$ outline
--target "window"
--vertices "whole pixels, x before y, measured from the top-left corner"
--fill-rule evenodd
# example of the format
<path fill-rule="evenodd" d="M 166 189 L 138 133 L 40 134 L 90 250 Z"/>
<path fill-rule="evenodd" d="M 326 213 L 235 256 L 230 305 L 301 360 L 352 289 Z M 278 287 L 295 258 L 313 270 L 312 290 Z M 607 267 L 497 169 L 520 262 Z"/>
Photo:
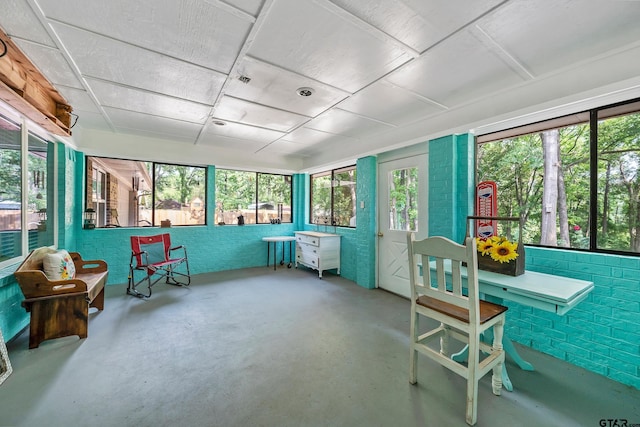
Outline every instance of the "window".
<path fill-rule="evenodd" d="M 94 157 L 86 157 L 86 170 L 87 184 L 86 207 L 96 211 L 96 227 L 120 227 L 159 226 L 163 220 L 169 220 L 172 226 L 189 225 L 204 225 L 206 221 L 206 168 L 140 161 Z"/>
<path fill-rule="evenodd" d="M 14 258 L 20 257 L 36 247 L 55 245 L 53 224 L 54 212 L 50 207 L 54 205 L 50 170 L 53 166 L 53 144 L 38 136 L 8 117 L 0 114 L 0 266 L 13 262 Z M 23 133 L 26 133 L 26 147 L 24 147 L 26 171 L 23 171 Z"/>
<path fill-rule="evenodd" d="M 528 244 L 600 251 L 640 254 L 640 102 L 636 101 L 599 108 L 586 112 L 478 137 L 477 181 L 494 180 L 498 186 L 498 216 L 519 216 L 524 219 L 523 242 Z M 499 230 L 509 236 L 516 230 Z"/>
<path fill-rule="evenodd" d="M 292 219 L 291 209 L 292 203 L 292 175 L 283 175 L 220 169 L 216 169 L 216 203 L 215 220 L 217 224 L 239 224 L 241 216 L 245 224 L 291 223 Z"/>
<path fill-rule="evenodd" d="M 310 221 L 315 224 L 351 227 L 356 227 L 356 166 L 351 166 L 343 168 L 315 174 L 311 175 L 311 205 L 310 209 L 311 215 Z"/>

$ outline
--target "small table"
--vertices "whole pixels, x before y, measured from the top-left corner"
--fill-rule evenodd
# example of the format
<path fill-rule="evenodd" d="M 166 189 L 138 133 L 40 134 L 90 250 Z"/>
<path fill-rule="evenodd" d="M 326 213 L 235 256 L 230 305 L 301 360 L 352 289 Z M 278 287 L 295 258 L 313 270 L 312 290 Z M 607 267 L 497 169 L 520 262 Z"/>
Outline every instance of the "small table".
<path fill-rule="evenodd" d="M 273 256 L 274 270 L 276 270 L 276 261 L 277 243 L 282 241 L 282 259 L 279 265 L 284 265 L 284 257 L 285 247 L 284 243 L 288 241 L 289 243 L 289 263 L 286 267 L 291 268 L 292 264 L 291 257 L 292 259 L 292 242 L 295 241 L 295 236 L 273 236 L 269 237 L 264 237 L 261 239 L 267 243 L 267 267 L 269 266 L 270 248 L 270 244 L 273 243 Z"/>
<path fill-rule="evenodd" d="M 593 282 L 525 270 L 525 274 L 518 276 L 509 276 L 493 272 L 478 270 L 478 278 L 479 292 L 484 294 L 486 300 L 500 304 L 508 300 L 563 316 L 579 303 L 585 299 L 594 288 Z M 505 352 L 510 355 L 519 367 L 524 370 L 533 371 L 534 367 L 520 356 L 505 332 L 503 336 L 503 344 Z M 503 364 L 503 385 L 506 390 L 512 391 L 513 387 L 506 371 L 506 364 Z M 467 353 L 466 349 L 456 354 L 452 355 L 452 359 L 460 362 L 466 360 Z M 447 276 L 451 276 L 451 263 L 447 260 L 445 267 Z M 465 282 L 467 276 L 466 267 L 461 267 L 461 274 Z M 491 342 L 493 338 L 492 331 L 485 335 L 486 342 Z M 431 261 L 429 266 L 431 271 L 435 271 L 435 261 Z M 422 266 L 420 266 L 420 275 L 422 275 Z"/>

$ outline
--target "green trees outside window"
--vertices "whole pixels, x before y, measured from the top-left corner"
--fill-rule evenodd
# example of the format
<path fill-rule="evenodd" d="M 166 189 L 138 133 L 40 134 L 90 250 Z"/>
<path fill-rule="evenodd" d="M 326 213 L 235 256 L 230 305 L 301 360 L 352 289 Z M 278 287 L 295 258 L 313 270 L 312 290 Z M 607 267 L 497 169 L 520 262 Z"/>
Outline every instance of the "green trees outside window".
<path fill-rule="evenodd" d="M 311 215 L 310 222 L 315 224 L 336 226 L 355 227 L 356 209 L 356 166 L 350 166 L 344 168 L 313 174 L 310 179 L 311 195 L 310 201 L 311 205 L 310 209 Z"/>
<path fill-rule="evenodd" d="M 216 201 L 215 220 L 217 224 L 238 224 L 241 216 L 245 224 L 266 224 L 274 222 L 287 223 L 292 222 L 291 206 L 292 202 L 292 175 L 285 175 L 220 169 L 216 169 Z"/>
<path fill-rule="evenodd" d="M 85 207 L 96 211 L 96 227 L 139 227 L 160 226 L 163 221 L 170 221 L 171 226 L 202 225 L 206 224 L 206 168 L 131 160 L 96 157 L 86 157 L 86 196 Z"/>
<path fill-rule="evenodd" d="M 498 183 L 498 214 L 502 216 L 520 216 L 524 221 L 523 239 L 525 243 L 545 246 L 633 253 L 640 254 L 640 102 L 636 101 L 531 125 L 525 128 L 510 130 L 508 137 L 478 144 L 477 171 L 478 181 L 492 180 Z M 508 236 L 515 230 L 500 230 Z M 491 136 L 483 136 L 479 140 L 486 141 Z M 559 123 L 567 126 L 553 126 Z"/>

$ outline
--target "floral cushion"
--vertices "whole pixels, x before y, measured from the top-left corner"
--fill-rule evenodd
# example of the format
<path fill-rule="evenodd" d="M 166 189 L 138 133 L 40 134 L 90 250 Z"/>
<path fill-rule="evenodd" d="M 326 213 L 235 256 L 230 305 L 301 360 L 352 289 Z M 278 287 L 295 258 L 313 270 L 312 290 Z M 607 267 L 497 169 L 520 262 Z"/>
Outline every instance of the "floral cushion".
<path fill-rule="evenodd" d="M 45 255 L 43 262 L 43 268 L 46 275 L 50 280 L 64 280 L 73 279 L 76 273 L 75 266 L 69 254 L 66 250 L 60 250 L 55 253 Z"/>

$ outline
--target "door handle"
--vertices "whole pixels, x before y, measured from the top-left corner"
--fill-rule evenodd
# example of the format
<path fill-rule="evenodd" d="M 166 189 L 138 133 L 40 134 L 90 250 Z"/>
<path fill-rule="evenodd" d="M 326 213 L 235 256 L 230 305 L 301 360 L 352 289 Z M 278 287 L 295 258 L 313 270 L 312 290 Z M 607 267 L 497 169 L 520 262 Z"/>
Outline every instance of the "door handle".
<path fill-rule="evenodd" d="M 378 237 L 383 237 L 383 233 L 382 232 L 378 232 L 377 236 L 378 234 Z"/>

